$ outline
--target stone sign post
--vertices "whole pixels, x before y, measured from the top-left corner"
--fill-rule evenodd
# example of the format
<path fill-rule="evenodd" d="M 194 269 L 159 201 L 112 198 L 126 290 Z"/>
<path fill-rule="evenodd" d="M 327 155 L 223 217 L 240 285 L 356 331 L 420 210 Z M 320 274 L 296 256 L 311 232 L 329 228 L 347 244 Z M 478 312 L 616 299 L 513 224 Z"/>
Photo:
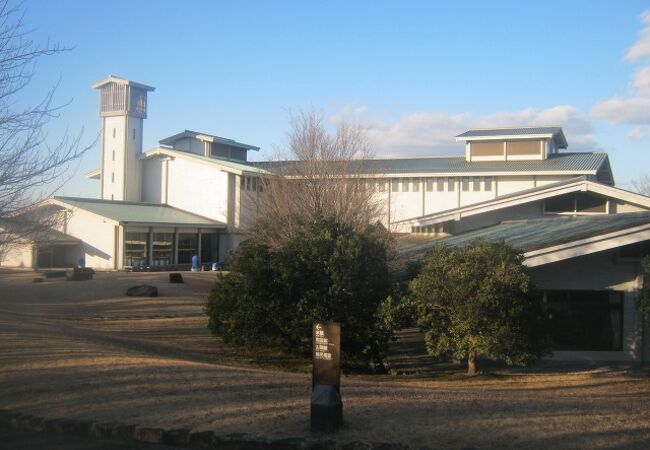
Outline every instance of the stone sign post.
<path fill-rule="evenodd" d="M 313 326 L 313 364 L 311 410 L 311 431 L 335 431 L 342 425 L 342 403 L 340 391 L 340 324 L 331 322 L 316 322 Z"/>

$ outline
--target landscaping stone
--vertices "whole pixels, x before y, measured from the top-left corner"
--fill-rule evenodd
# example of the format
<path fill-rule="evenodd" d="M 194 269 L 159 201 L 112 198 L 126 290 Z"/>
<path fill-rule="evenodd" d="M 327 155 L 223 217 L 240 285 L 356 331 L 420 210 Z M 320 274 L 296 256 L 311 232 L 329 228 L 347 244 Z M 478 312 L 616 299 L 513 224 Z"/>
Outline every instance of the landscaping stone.
<path fill-rule="evenodd" d="M 95 422 L 91 427 L 91 431 L 90 432 L 91 436 L 99 438 L 111 438 L 113 429 L 116 424 L 115 422 L 107 423 L 99 423 Z"/>
<path fill-rule="evenodd" d="M 111 436 L 113 438 L 125 440 L 134 440 L 135 431 L 136 429 L 136 425 L 130 425 L 118 423 L 113 426 Z"/>
<path fill-rule="evenodd" d="M 93 278 L 95 271 L 91 268 L 74 268 L 72 273 L 68 273 L 67 278 L 68 281 L 78 281 L 89 280 Z"/>
<path fill-rule="evenodd" d="M 185 446 L 189 445 L 189 438 L 191 430 L 189 429 L 174 429 L 170 430 L 166 430 L 164 433 L 164 442 L 171 445 Z"/>
<path fill-rule="evenodd" d="M 73 419 L 63 419 L 61 422 L 61 432 L 63 433 L 72 434 L 80 436 L 90 436 L 92 427 L 92 422 L 88 421 Z"/>
<path fill-rule="evenodd" d="M 343 450 L 373 450 L 375 447 L 371 443 L 363 441 L 354 441 L 343 445 L 341 448 Z"/>
<path fill-rule="evenodd" d="M 337 446 L 336 442 L 331 440 L 318 440 L 314 441 L 307 441 L 303 448 L 306 450 L 336 450 Z"/>
<path fill-rule="evenodd" d="M 213 431 L 202 431 L 198 432 L 194 432 L 190 433 L 189 438 L 189 446 L 193 448 L 212 448 L 215 439 L 215 435 Z"/>
<path fill-rule="evenodd" d="M 181 273 L 170 273 L 169 275 L 169 279 L 170 283 L 184 283 L 184 281 Z"/>
<path fill-rule="evenodd" d="M 272 441 L 268 443 L 268 450 L 301 450 L 305 447 L 306 443 L 306 439 L 297 437 L 287 438 Z"/>
<path fill-rule="evenodd" d="M 163 443 L 164 430 L 162 428 L 136 427 L 134 434 L 134 438 L 136 441 L 150 443 Z"/>
<path fill-rule="evenodd" d="M 134 286 L 127 289 L 126 294 L 127 296 L 140 297 L 158 297 L 158 290 L 155 286 L 147 285 L 137 285 L 139 286 Z"/>
<path fill-rule="evenodd" d="M 22 430 L 29 429 L 29 423 L 33 416 L 26 414 L 22 414 L 12 418 L 10 423 L 12 428 Z"/>

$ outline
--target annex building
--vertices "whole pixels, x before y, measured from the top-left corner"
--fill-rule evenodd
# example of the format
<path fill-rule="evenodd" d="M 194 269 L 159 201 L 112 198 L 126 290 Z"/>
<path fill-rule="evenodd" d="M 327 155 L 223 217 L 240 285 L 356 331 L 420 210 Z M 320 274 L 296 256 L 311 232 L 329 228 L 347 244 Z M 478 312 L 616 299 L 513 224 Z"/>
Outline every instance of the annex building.
<path fill-rule="evenodd" d="M 463 245 L 475 238 L 503 240 L 521 249 L 537 285 L 543 289 L 553 315 L 554 359 L 582 359 L 616 361 L 641 361 L 650 359 L 650 334 L 636 313 L 635 298 L 644 282 L 640 259 L 650 252 L 650 197 L 617 188 L 606 152 L 569 152 L 567 139 L 559 126 L 470 130 L 457 136 L 459 155 L 447 157 L 376 159 L 365 161 L 354 176 L 373 189 L 382 206 L 381 224 L 400 236 L 400 261 L 418 260 L 433 244 Z M 111 270 L 159 268 L 188 265 L 196 254 L 204 265 L 227 261 L 228 253 L 245 238 L 247 226 L 255 219 L 257 200 L 263 194 L 261 178 L 273 175 L 278 162 L 249 162 L 248 153 L 260 150 L 256 146 L 206 133 L 186 130 L 159 140 L 157 148 L 142 149 L 143 123 L 147 116 L 147 97 L 155 88 L 111 75 L 91 86 L 99 91 L 99 114 L 102 126 L 100 167 L 86 176 L 98 182 L 98 198 L 54 197 L 44 208 L 63 217 L 61 226 L 2 256 L 1 266 L 68 267 L 83 259 L 88 267 Z"/>

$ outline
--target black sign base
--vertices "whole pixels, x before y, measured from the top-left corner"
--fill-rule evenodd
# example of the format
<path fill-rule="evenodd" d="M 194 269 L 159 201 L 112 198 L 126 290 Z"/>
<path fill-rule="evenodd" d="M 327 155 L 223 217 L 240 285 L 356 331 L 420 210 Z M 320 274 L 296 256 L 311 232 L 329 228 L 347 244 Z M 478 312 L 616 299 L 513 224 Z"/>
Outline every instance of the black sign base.
<path fill-rule="evenodd" d="M 342 424 L 342 413 L 343 408 L 341 396 L 336 386 L 316 384 L 313 389 L 311 400 L 311 431 L 316 432 L 333 432 L 338 430 Z"/>

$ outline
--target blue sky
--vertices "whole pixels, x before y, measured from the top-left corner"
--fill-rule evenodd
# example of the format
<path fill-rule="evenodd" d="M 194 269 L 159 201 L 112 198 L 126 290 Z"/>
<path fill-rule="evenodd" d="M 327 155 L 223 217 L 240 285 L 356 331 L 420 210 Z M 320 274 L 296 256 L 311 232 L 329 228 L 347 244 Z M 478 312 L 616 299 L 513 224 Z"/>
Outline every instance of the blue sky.
<path fill-rule="evenodd" d="M 157 87 L 149 97 L 149 118 L 145 120 L 144 149 L 155 146 L 158 140 L 188 128 L 261 146 L 258 160 L 273 156 L 285 143 L 290 111 L 317 109 L 333 122 L 344 116 L 368 124 L 376 156 L 460 155 L 463 147 L 453 137 L 469 127 L 554 124 L 564 126 L 571 151 L 598 150 L 609 152 L 617 184 L 628 188 L 630 180 L 650 171 L 650 26 L 650 3 L 638 1 L 451 2 L 315 1 L 115 1 L 28 0 L 24 20 L 37 44 L 49 40 L 73 47 L 72 51 L 39 60 L 33 82 L 21 95 L 20 102 L 35 103 L 58 81 L 57 100 L 61 103 L 71 102 L 49 128 L 52 141 L 67 131 L 77 133 L 83 130 L 83 140 L 91 143 L 99 131 L 96 93 L 89 85 L 111 73 Z M 62 194 L 96 196 L 99 190 L 97 182 L 84 180 L 82 174 L 99 166 L 99 151 L 97 145 L 85 155 Z"/>

